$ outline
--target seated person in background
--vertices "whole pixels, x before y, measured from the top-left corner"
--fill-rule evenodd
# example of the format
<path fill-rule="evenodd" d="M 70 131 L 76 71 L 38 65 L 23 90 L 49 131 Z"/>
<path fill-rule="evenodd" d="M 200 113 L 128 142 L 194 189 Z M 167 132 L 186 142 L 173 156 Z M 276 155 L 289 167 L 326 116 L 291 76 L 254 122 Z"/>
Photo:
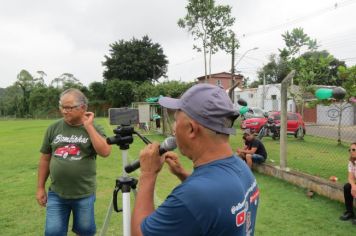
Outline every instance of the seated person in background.
<path fill-rule="evenodd" d="M 245 129 L 243 135 L 243 139 L 245 139 L 245 147 L 243 148 L 238 148 L 237 151 L 237 155 L 246 161 L 247 165 L 251 168 L 252 168 L 252 163 L 257 163 L 259 164 L 265 162 L 265 161 L 267 157 L 267 153 L 265 148 L 263 144 L 260 140 L 256 139 L 255 138 L 253 131 L 252 133 L 249 129 Z"/>
<path fill-rule="evenodd" d="M 344 214 L 340 216 L 340 220 L 346 221 L 355 217 L 353 209 L 353 199 L 356 198 L 356 181 L 355 183 L 356 177 L 356 142 L 355 142 L 350 145 L 349 152 L 350 154 L 348 166 L 348 181 L 349 182 L 344 185 L 344 192 L 345 206 L 346 210 Z M 352 223 L 356 225 L 356 219 L 353 219 Z"/>
<path fill-rule="evenodd" d="M 246 162 L 245 153 L 242 152 L 242 150 L 247 150 L 248 148 L 248 143 L 245 136 L 244 134 L 242 137 L 244 145 L 244 147 L 242 149 L 238 148 L 237 147 L 236 154 L 238 156 Z"/>

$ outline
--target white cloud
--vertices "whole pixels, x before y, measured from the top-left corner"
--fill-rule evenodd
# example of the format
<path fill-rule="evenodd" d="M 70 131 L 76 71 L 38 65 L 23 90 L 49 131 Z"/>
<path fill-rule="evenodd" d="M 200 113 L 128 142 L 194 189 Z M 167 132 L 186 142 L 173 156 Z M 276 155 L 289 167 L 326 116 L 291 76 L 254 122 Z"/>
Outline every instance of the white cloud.
<path fill-rule="evenodd" d="M 74 46 L 72 41 L 65 35 L 60 32 L 51 30 L 53 29 L 40 28 L 39 26 L 21 22 L 16 22 L 0 22 L 0 39 L 1 37 L 0 51 L 11 54 L 15 54 L 22 55 L 25 57 L 29 55 L 33 56 L 47 54 L 47 55 L 66 54 L 70 53 L 74 50 Z"/>

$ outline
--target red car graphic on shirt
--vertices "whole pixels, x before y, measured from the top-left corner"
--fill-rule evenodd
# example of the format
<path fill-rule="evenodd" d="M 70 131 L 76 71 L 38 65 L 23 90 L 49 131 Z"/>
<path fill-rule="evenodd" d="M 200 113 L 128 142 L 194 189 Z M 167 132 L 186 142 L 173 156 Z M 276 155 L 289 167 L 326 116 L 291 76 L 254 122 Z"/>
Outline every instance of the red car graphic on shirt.
<path fill-rule="evenodd" d="M 73 144 L 70 144 L 65 146 L 57 148 L 54 154 L 56 156 L 61 157 L 65 159 L 69 156 L 67 155 L 75 156 L 79 156 L 80 154 L 80 148 L 77 146 Z"/>

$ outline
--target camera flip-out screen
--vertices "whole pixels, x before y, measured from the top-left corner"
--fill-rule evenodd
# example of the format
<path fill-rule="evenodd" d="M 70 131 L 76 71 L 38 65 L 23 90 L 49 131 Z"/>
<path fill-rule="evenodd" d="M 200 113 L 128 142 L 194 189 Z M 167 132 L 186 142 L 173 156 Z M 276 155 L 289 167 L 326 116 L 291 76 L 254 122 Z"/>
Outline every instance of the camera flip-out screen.
<path fill-rule="evenodd" d="M 110 125 L 127 125 L 138 124 L 139 122 L 139 116 L 138 109 L 124 108 L 110 108 L 109 111 L 109 117 Z"/>

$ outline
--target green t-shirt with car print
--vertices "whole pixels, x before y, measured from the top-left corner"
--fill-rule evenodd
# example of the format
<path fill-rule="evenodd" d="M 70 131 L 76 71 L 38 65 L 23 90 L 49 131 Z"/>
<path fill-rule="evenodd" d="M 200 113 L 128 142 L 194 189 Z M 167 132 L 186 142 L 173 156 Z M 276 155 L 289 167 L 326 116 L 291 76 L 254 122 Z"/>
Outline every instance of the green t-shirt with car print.
<path fill-rule="evenodd" d="M 41 149 L 40 148 L 41 153 L 47 154 L 51 154 L 50 167 L 50 177 L 51 181 L 50 190 L 55 192 L 61 197 L 67 199 L 76 199 L 89 196 L 95 192 L 96 188 L 96 152 L 91 142 L 89 135 L 83 125 L 77 126 L 70 126 L 62 119 L 49 126 L 45 134 Z M 95 124 L 94 126 L 100 135 L 105 136 L 103 128 Z"/>

